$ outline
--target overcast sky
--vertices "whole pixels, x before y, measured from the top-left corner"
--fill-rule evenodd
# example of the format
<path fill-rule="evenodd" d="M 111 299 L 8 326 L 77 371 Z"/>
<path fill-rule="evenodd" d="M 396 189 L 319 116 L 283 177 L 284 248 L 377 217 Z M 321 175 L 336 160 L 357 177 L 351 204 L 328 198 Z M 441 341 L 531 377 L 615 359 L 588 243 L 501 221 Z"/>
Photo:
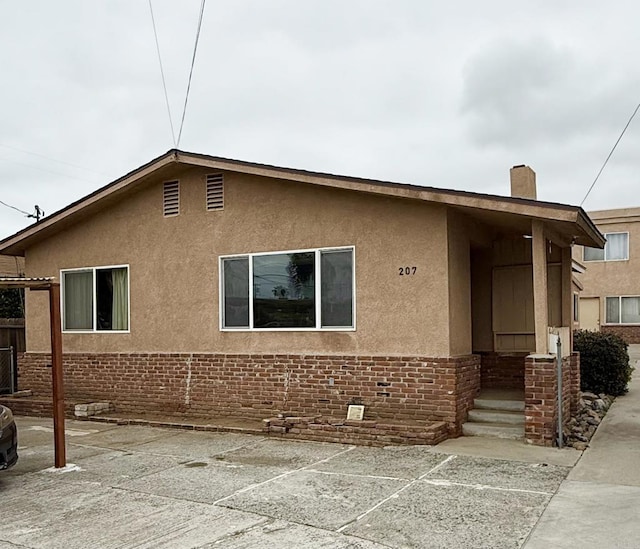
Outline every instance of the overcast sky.
<path fill-rule="evenodd" d="M 180 148 L 187 151 L 324 172 L 505 195 L 509 193 L 509 167 L 528 163 L 538 174 L 538 199 L 579 204 L 640 99 L 638 3 L 626 0 L 605 3 L 600 0 L 519 2 L 483 0 L 436 2 L 421 0 L 209 0 L 206 6 Z M 0 24 L 0 200 L 31 213 L 36 203 L 50 214 L 174 147 L 164 96 L 148 0 L 52 0 L 21 2 L 2 0 Z M 179 127 L 201 0 L 152 0 L 174 126 Z M 640 115 L 633 121 L 584 207 L 589 210 L 640 205 Z M 0 239 L 32 223 L 22 214 L 0 205 Z"/>

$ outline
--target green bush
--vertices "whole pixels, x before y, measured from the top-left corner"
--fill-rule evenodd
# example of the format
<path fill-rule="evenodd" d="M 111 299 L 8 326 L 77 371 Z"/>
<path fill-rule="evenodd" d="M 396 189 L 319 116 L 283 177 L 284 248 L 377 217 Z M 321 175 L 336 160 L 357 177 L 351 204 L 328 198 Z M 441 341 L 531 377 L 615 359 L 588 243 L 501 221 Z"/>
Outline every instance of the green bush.
<path fill-rule="evenodd" d="M 579 330 L 574 333 L 574 351 L 580 352 L 581 390 L 617 396 L 627 393 L 627 385 L 630 380 L 633 369 L 629 363 L 629 358 L 627 350 L 628 346 L 624 340 L 616 335 L 609 333 Z"/>
<path fill-rule="evenodd" d="M 24 290 L 15 288 L 11 288 L 7 289 L 0 289 L 0 318 L 24 318 L 24 313 L 23 306 Z"/>

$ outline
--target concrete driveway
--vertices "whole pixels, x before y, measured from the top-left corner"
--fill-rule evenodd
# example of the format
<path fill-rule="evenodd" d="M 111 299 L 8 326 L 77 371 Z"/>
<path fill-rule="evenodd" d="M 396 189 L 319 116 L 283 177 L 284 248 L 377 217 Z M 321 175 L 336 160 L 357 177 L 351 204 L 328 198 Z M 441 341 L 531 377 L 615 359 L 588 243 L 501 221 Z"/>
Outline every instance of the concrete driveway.
<path fill-rule="evenodd" d="M 580 453 L 527 447 L 517 442 L 458 439 L 439 446 L 370 448 L 324 443 L 287 441 L 243 434 L 195 432 L 88 422 L 67 421 L 67 460 L 76 466 L 61 470 L 49 469 L 53 463 L 51 420 L 19 417 L 20 459 L 16 468 L 0 473 L 0 548 L 119 548 L 123 547 L 338 548 L 420 547 L 519 548 L 571 467 L 552 463 L 572 463 Z M 515 456 L 512 461 L 480 456 L 497 454 Z"/>

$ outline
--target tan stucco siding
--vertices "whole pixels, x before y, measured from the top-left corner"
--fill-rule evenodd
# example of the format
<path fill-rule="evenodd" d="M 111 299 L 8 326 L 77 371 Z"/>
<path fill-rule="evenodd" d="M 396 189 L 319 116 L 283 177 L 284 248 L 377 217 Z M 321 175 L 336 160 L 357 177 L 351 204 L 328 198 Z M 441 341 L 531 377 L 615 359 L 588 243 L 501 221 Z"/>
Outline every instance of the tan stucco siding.
<path fill-rule="evenodd" d="M 610 296 L 640 296 L 640 280 L 638 276 L 640 269 L 640 210 L 636 208 L 627 210 L 596 212 L 593 219 L 602 233 L 611 233 L 628 232 L 629 254 L 628 260 L 603 261 L 583 261 L 583 247 L 579 246 L 574 247 L 574 258 L 581 262 L 586 268 L 585 272 L 579 275 L 579 279 L 584 288 L 580 295 L 580 299 L 599 298 L 600 311 L 599 318 L 602 325 L 606 324 L 606 308 L 605 297 Z M 581 310 L 580 326 L 584 327 L 590 324 L 587 319 L 583 322 Z M 602 215 L 606 219 L 599 219 Z"/>
<path fill-rule="evenodd" d="M 448 257 L 449 279 L 449 335 L 450 352 L 452 356 L 470 354 L 472 350 L 471 285 L 470 262 L 470 246 L 469 229 L 464 217 L 452 211 L 448 211 Z"/>
<path fill-rule="evenodd" d="M 604 223 L 596 220 L 598 227 L 602 233 L 608 233 L 629 232 L 629 259 L 618 261 L 583 261 L 583 247 L 577 245 L 574 249 L 574 257 L 586 267 L 586 272 L 580 275 L 580 280 L 584 286 L 583 297 L 597 296 L 636 295 L 640 295 L 640 285 L 637 274 L 640 270 L 640 221 L 625 223 L 620 222 L 610 223 Z"/>
<path fill-rule="evenodd" d="M 438 327 L 449 327 L 446 207 L 442 206 L 239 174 L 225 174 L 224 211 L 205 211 L 205 175 L 209 172 L 196 168 L 180 176 L 180 215 L 165 219 L 162 214 L 162 180 L 155 183 L 26 251 L 28 276 L 59 276 L 60 269 L 130 264 L 131 333 L 64 334 L 63 341 L 66 352 L 167 352 L 364 353 L 423 354 L 433 356 L 449 356 L 449 339 Z M 222 255 L 355 245 L 357 330 L 340 332 L 223 332 L 219 331 L 218 258 Z M 49 347 L 46 295 L 28 294 L 27 346 L 29 351 L 46 351 Z M 416 267 L 415 275 L 399 276 L 400 267 Z"/>

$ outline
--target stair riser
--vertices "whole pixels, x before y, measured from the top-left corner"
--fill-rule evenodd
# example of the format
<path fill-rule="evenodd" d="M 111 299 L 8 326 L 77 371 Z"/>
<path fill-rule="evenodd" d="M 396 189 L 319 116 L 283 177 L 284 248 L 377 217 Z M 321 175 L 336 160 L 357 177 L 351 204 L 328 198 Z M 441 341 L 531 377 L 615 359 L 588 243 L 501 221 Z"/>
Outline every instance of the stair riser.
<path fill-rule="evenodd" d="M 479 398 L 474 400 L 474 408 L 481 409 L 499 410 L 506 411 L 515 411 L 524 412 L 524 401 L 510 400 L 486 399 Z"/>
<path fill-rule="evenodd" d="M 499 423 L 509 425 L 524 425 L 525 421 L 524 413 L 520 412 L 515 412 L 511 413 L 502 411 L 498 412 L 492 410 L 476 409 L 469 410 L 468 421 L 473 422 L 482 422 Z"/>
<path fill-rule="evenodd" d="M 463 436 L 477 436 L 494 437 L 508 439 L 524 439 L 524 428 L 514 427 L 505 427 L 487 426 L 479 424 L 469 423 L 465 423 L 462 427 Z"/>

